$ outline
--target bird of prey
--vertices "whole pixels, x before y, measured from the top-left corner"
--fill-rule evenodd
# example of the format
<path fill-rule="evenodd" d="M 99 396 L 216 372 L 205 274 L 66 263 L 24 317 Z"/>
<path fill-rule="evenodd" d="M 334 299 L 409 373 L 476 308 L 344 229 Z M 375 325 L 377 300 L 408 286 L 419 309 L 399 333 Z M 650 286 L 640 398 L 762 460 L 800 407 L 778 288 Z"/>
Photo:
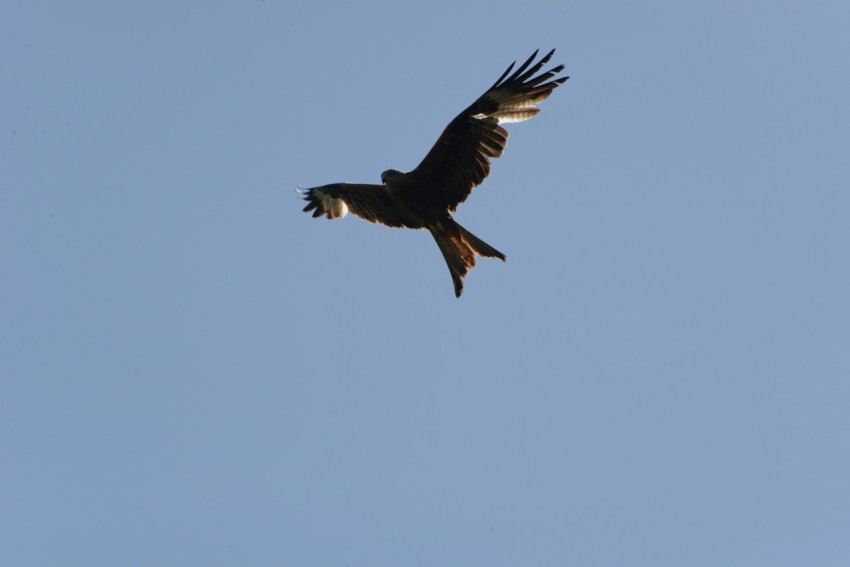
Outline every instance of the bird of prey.
<path fill-rule="evenodd" d="M 515 61 L 486 92 L 450 122 L 428 154 L 414 170 L 405 173 L 391 168 L 381 174 L 381 184 L 336 183 L 302 190 L 308 204 L 302 209 L 316 217 L 324 215 L 329 219 L 342 218 L 350 211 L 367 221 L 393 227 L 429 230 L 443 255 L 452 277 L 456 297 L 460 297 L 463 290 L 463 279 L 476 262 L 476 255 L 506 260 L 505 255 L 475 236 L 455 221 L 450 215 L 490 173 L 490 158 L 500 158 L 507 143 L 508 133 L 500 124 L 529 120 L 539 112 L 538 104 L 550 96 L 553 90 L 570 77 L 555 78 L 565 67 L 560 65 L 538 74 L 554 53 L 554 49 L 534 64 L 538 50 L 512 73 Z"/>

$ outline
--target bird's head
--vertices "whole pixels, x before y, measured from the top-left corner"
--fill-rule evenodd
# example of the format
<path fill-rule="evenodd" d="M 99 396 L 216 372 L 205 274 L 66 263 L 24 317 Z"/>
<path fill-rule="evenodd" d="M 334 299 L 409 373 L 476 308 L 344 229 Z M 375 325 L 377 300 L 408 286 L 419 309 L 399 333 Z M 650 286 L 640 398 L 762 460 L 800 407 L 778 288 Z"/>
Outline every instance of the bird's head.
<path fill-rule="evenodd" d="M 383 172 L 381 176 L 382 183 L 387 184 L 387 183 L 399 178 L 405 174 L 398 170 L 390 169 Z"/>

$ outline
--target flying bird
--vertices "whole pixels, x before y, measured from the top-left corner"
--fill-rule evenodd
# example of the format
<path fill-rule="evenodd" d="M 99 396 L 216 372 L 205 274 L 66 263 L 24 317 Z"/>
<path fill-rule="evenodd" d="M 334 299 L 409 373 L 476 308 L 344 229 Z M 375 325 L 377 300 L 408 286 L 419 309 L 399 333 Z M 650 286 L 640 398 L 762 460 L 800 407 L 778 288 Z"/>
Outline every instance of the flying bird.
<path fill-rule="evenodd" d="M 490 173 L 490 158 L 500 158 L 507 143 L 508 132 L 499 124 L 526 121 L 541 111 L 537 105 L 549 97 L 553 90 L 570 77 L 555 78 L 565 67 L 560 65 L 538 74 L 554 53 L 554 49 L 534 64 L 538 50 L 511 74 L 516 62 L 512 63 L 496 82 L 480 97 L 450 122 L 428 154 L 414 170 L 405 173 L 391 168 L 381 174 L 382 184 L 337 183 L 301 190 L 308 203 L 302 211 L 311 212 L 314 218 L 324 215 L 329 219 L 343 218 L 350 211 L 360 218 L 391 227 L 429 230 L 443 255 L 452 277 L 456 297 L 460 297 L 463 290 L 463 279 L 476 262 L 476 255 L 506 260 L 505 255 L 475 236 L 455 221 L 450 215 Z"/>

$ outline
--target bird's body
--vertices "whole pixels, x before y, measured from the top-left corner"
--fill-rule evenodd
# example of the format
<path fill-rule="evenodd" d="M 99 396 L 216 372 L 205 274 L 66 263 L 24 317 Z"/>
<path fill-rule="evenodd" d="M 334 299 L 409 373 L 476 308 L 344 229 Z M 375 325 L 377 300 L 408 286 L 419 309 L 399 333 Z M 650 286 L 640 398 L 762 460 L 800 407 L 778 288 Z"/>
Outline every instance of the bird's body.
<path fill-rule="evenodd" d="M 553 79 L 564 67 L 560 66 L 534 76 L 552 56 L 553 50 L 532 66 L 537 51 L 508 78 L 514 64 L 510 66 L 493 86 L 448 125 L 436 143 L 416 169 L 406 173 L 391 169 L 381 173 L 382 185 L 339 183 L 305 189 L 305 200 L 309 201 L 304 211 L 313 211 L 314 218 L 325 214 L 330 219 L 344 217 L 349 210 L 363 219 L 393 227 L 430 230 L 445 259 L 453 280 L 456 296 L 460 298 L 463 288 L 463 278 L 476 263 L 476 255 L 506 260 L 504 254 L 480 240 L 453 220 L 451 214 L 486 177 L 490 170 L 489 159 L 500 157 L 506 144 L 508 132 L 498 124 L 528 120 L 539 112 L 538 103 L 546 99 L 556 87 L 566 81 L 568 77 Z"/>

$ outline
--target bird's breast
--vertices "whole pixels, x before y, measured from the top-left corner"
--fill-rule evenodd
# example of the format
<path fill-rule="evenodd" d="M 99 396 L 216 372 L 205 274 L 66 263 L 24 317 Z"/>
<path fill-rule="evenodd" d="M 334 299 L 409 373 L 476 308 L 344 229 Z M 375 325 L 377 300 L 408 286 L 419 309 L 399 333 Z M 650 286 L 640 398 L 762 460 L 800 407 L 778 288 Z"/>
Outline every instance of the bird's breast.
<path fill-rule="evenodd" d="M 448 215 L 441 190 L 415 179 L 411 179 L 410 176 L 404 176 L 387 184 L 389 193 L 394 202 L 409 216 L 414 219 L 423 227 L 428 227 L 439 221 Z"/>

